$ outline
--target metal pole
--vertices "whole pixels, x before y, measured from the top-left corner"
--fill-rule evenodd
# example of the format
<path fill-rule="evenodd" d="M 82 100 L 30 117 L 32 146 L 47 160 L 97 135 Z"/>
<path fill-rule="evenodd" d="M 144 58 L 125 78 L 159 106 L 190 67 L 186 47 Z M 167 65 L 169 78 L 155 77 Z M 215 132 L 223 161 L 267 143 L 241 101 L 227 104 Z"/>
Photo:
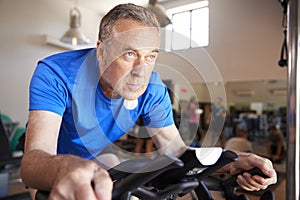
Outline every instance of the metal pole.
<path fill-rule="evenodd" d="M 297 71 L 297 68 L 300 67 L 300 57 L 298 49 L 299 47 L 299 39 L 300 27 L 299 20 L 300 14 L 299 9 L 298 0 L 289 0 L 288 13 L 288 34 L 287 36 L 289 53 L 288 56 L 288 107 L 287 118 L 288 122 L 287 139 L 287 148 L 288 156 L 287 154 L 286 173 L 287 177 L 286 184 L 286 200 L 300 200 L 299 197 L 299 143 L 299 118 L 300 114 L 299 110 L 300 100 L 300 84 L 296 83 L 300 81 L 300 70 Z"/>

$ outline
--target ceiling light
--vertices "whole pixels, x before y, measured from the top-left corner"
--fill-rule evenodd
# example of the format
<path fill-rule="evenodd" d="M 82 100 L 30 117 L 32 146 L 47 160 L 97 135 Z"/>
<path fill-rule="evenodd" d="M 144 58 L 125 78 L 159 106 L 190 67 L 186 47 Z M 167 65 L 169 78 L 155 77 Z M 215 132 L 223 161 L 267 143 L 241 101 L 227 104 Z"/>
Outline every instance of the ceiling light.
<path fill-rule="evenodd" d="M 88 38 L 86 38 L 84 34 L 80 31 L 81 23 L 81 15 L 79 10 L 77 10 L 79 9 L 75 7 L 70 10 L 70 29 L 66 32 L 65 33 L 60 40 L 65 43 L 68 43 L 73 45 L 74 46 L 87 44 L 90 42 Z"/>
<path fill-rule="evenodd" d="M 156 15 L 157 18 L 159 22 L 161 27 L 164 27 L 172 23 L 171 22 L 171 21 L 167 15 L 164 8 L 156 2 L 158 1 L 156 0 L 149 0 L 149 3 L 147 8 Z"/>

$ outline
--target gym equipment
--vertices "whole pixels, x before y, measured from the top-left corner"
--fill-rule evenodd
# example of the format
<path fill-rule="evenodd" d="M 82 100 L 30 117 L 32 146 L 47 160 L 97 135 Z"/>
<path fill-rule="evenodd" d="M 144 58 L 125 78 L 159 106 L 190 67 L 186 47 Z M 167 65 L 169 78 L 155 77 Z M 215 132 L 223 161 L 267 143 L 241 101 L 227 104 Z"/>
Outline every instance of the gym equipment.
<path fill-rule="evenodd" d="M 168 155 L 162 155 L 152 159 L 137 159 L 125 161 L 108 171 L 114 183 L 112 197 L 113 200 L 129 200 L 132 195 L 140 199 L 171 200 L 179 196 L 183 196 L 191 192 L 193 199 L 206 200 L 214 200 L 210 191 L 223 191 L 226 200 L 249 200 L 245 194 L 237 195 L 234 189 L 238 187 L 236 181 L 237 175 L 224 180 L 220 178 L 212 176 L 216 171 L 228 163 L 236 161 L 238 155 L 231 151 L 218 148 L 197 148 L 188 150 L 178 158 Z M 260 198 L 262 200 L 274 200 L 274 195 L 272 191 L 267 190 Z M 36 200 L 47 200 L 49 192 L 37 191 Z M 249 173 L 266 177 L 257 167 L 249 171 Z"/>

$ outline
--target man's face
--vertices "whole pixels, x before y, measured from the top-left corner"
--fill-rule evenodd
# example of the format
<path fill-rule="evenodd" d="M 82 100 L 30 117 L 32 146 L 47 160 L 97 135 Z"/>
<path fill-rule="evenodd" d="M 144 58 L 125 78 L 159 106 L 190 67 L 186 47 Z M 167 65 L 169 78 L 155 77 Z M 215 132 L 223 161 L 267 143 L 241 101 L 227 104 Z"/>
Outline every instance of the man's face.
<path fill-rule="evenodd" d="M 159 34 L 156 28 L 150 27 L 146 27 L 132 20 L 121 20 L 114 28 L 112 37 L 105 41 L 99 41 L 97 51 L 97 55 L 99 63 L 100 76 L 100 83 L 103 90 L 106 95 L 111 98 L 116 98 L 121 96 L 129 100 L 133 100 L 139 97 L 146 89 L 155 63 L 158 55 L 159 41 Z"/>

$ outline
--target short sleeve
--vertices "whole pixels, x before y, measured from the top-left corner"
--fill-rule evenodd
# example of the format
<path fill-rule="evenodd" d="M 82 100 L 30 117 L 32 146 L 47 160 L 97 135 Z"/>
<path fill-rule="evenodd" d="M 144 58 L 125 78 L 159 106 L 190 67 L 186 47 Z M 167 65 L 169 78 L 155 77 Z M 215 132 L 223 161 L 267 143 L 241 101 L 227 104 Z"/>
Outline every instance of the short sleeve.
<path fill-rule="evenodd" d="M 63 74 L 55 63 L 49 63 L 39 62 L 39 63 L 32 77 L 30 84 L 30 91 L 29 110 L 44 110 L 53 112 L 58 114 L 62 116 L 65 110 L 67 102 L 68 93 L 66 87 L 64 83 L 64 72 Z"/>

